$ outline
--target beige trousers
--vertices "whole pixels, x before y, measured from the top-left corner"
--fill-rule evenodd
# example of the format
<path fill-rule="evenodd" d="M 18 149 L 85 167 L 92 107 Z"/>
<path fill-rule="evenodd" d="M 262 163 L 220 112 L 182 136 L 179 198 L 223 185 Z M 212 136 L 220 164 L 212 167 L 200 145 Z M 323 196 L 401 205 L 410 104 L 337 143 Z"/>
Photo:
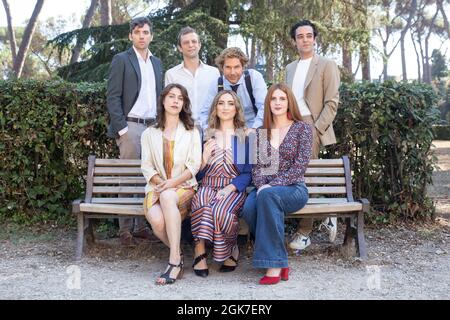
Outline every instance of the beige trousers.
<path fill-rule="evenodd" d="M 141 159 L 141 136 L 143 132 L 147 127 L 147 126 L 143 124 L 139 124 L 135 122 L 128 121 L 128 131 L 123 135 L 116 139 L 117 146 L 119 147 L 120 155 L 120 159 Z M 149 227 L 147 225 L 146 219 L 143 217 L 134 219 L 132 218 L 119 218 L 119 234 L 121 235 L 128 232 L 132 232 L 134 227 L 136 233 Z"/>

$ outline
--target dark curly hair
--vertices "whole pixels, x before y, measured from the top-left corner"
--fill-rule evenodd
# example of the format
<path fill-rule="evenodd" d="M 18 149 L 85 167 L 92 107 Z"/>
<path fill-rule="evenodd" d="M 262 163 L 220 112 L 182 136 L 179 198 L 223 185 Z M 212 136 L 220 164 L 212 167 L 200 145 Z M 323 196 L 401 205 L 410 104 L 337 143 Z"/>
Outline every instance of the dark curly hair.
<path fill-rule="evenodd" d="M 180 90 L 183 97 L 183 104 L 182 109 L 179 115 L 179 117 L 186 129 L 187 130 L 192 130 L 194 127 L 194 121 L 192 118 L 192 113 L 190 100 L 188 96 L 188 93 L 185 87 L 177 83 L 173 83 L 166 86 L 162 91 L 160 95 L 158 100 L 156 121 L 155 126 L 156 128 L 164 130 L 165 128 L 166 117 L 165 113 L 164 102 L 165 97 L 169 94 L 170 90 L 174 88 L 178 88 Z"/>

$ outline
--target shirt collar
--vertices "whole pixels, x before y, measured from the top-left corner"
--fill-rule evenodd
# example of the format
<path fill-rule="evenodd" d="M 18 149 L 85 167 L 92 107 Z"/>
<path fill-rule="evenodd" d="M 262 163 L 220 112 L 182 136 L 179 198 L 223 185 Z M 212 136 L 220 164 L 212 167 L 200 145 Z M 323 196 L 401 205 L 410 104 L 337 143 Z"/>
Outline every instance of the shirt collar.
<path fill-rule="evenodd" d="M 134 46 L 133 47 L 133 48 L 135 52 L 138 59 L 139 60 L 146 62 L 149 60 L 150 60 L 150 58 L 152 55 L 151 51 L 148 48 L 147 50 L 148 52 L 147 61 L 144 61 L 144 60 L 140 54 Z"/>
<path fill-rule="evenodd" d="M 181 62 L 178 66 L 179 69 L 184 69 L 188 70 L 185 68 L 184 62 L 185 61 Z M 199 64 L 199 68 L 204 68 L 204 64 L 205 65 L 200 59 Z"/>

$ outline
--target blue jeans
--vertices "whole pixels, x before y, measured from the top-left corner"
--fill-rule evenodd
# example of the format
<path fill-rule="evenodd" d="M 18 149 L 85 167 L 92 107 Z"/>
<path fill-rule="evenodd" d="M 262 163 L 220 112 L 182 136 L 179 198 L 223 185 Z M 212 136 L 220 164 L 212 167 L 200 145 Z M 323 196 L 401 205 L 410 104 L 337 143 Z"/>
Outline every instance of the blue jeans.
<path fill-rule="evenodd" d="M 288 267 L 288 257 L 285 245 L 285 238 L 284 233 L 285 227 L 284 222 L 285 214 L 291 213 L 301 209 L 305 206 L 308 200 L 308 192 L 304 183 L 285 186 L 275 186 L 264 189 L 257 195 L 256 189 L 249 194 L 244 205 L 242 212 L 242 217 L 248 224 L 251 232 L 255 237 L 255 242 L 253 258 L 253 266 L 257 268 L 283 268 Z"/>

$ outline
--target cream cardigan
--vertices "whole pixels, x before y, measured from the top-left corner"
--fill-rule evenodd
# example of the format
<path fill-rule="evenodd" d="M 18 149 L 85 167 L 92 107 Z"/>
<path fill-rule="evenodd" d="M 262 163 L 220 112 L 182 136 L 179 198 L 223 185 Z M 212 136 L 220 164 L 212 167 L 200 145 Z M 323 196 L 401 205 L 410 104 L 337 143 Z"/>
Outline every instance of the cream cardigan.
<path fill-rule="evenodd" d="M 172 171 L 172 177 L 179 177 L 187 168 L 191 173 L 193 177 L 185 182 L 196 189 L 197 185 L 197 181 L 195 177 L 201 165 L 202 154 L 200 133 L 197 128 L 187 131 L 181 121 L 180 121 L 176 130 L 174 149 L 174 165 Z M 163 179 L 167 179 L 163 161 L 163 135 L 162 130 L 152 127 L 148 127 L 143 133 L 141 137 L 142 158 L 141 163 L 141 169 L 147 182 L 145 189 L 145 193 L 152 191 L 155 186 L 149 181 L 154 175 L 159 174 Z"/>

